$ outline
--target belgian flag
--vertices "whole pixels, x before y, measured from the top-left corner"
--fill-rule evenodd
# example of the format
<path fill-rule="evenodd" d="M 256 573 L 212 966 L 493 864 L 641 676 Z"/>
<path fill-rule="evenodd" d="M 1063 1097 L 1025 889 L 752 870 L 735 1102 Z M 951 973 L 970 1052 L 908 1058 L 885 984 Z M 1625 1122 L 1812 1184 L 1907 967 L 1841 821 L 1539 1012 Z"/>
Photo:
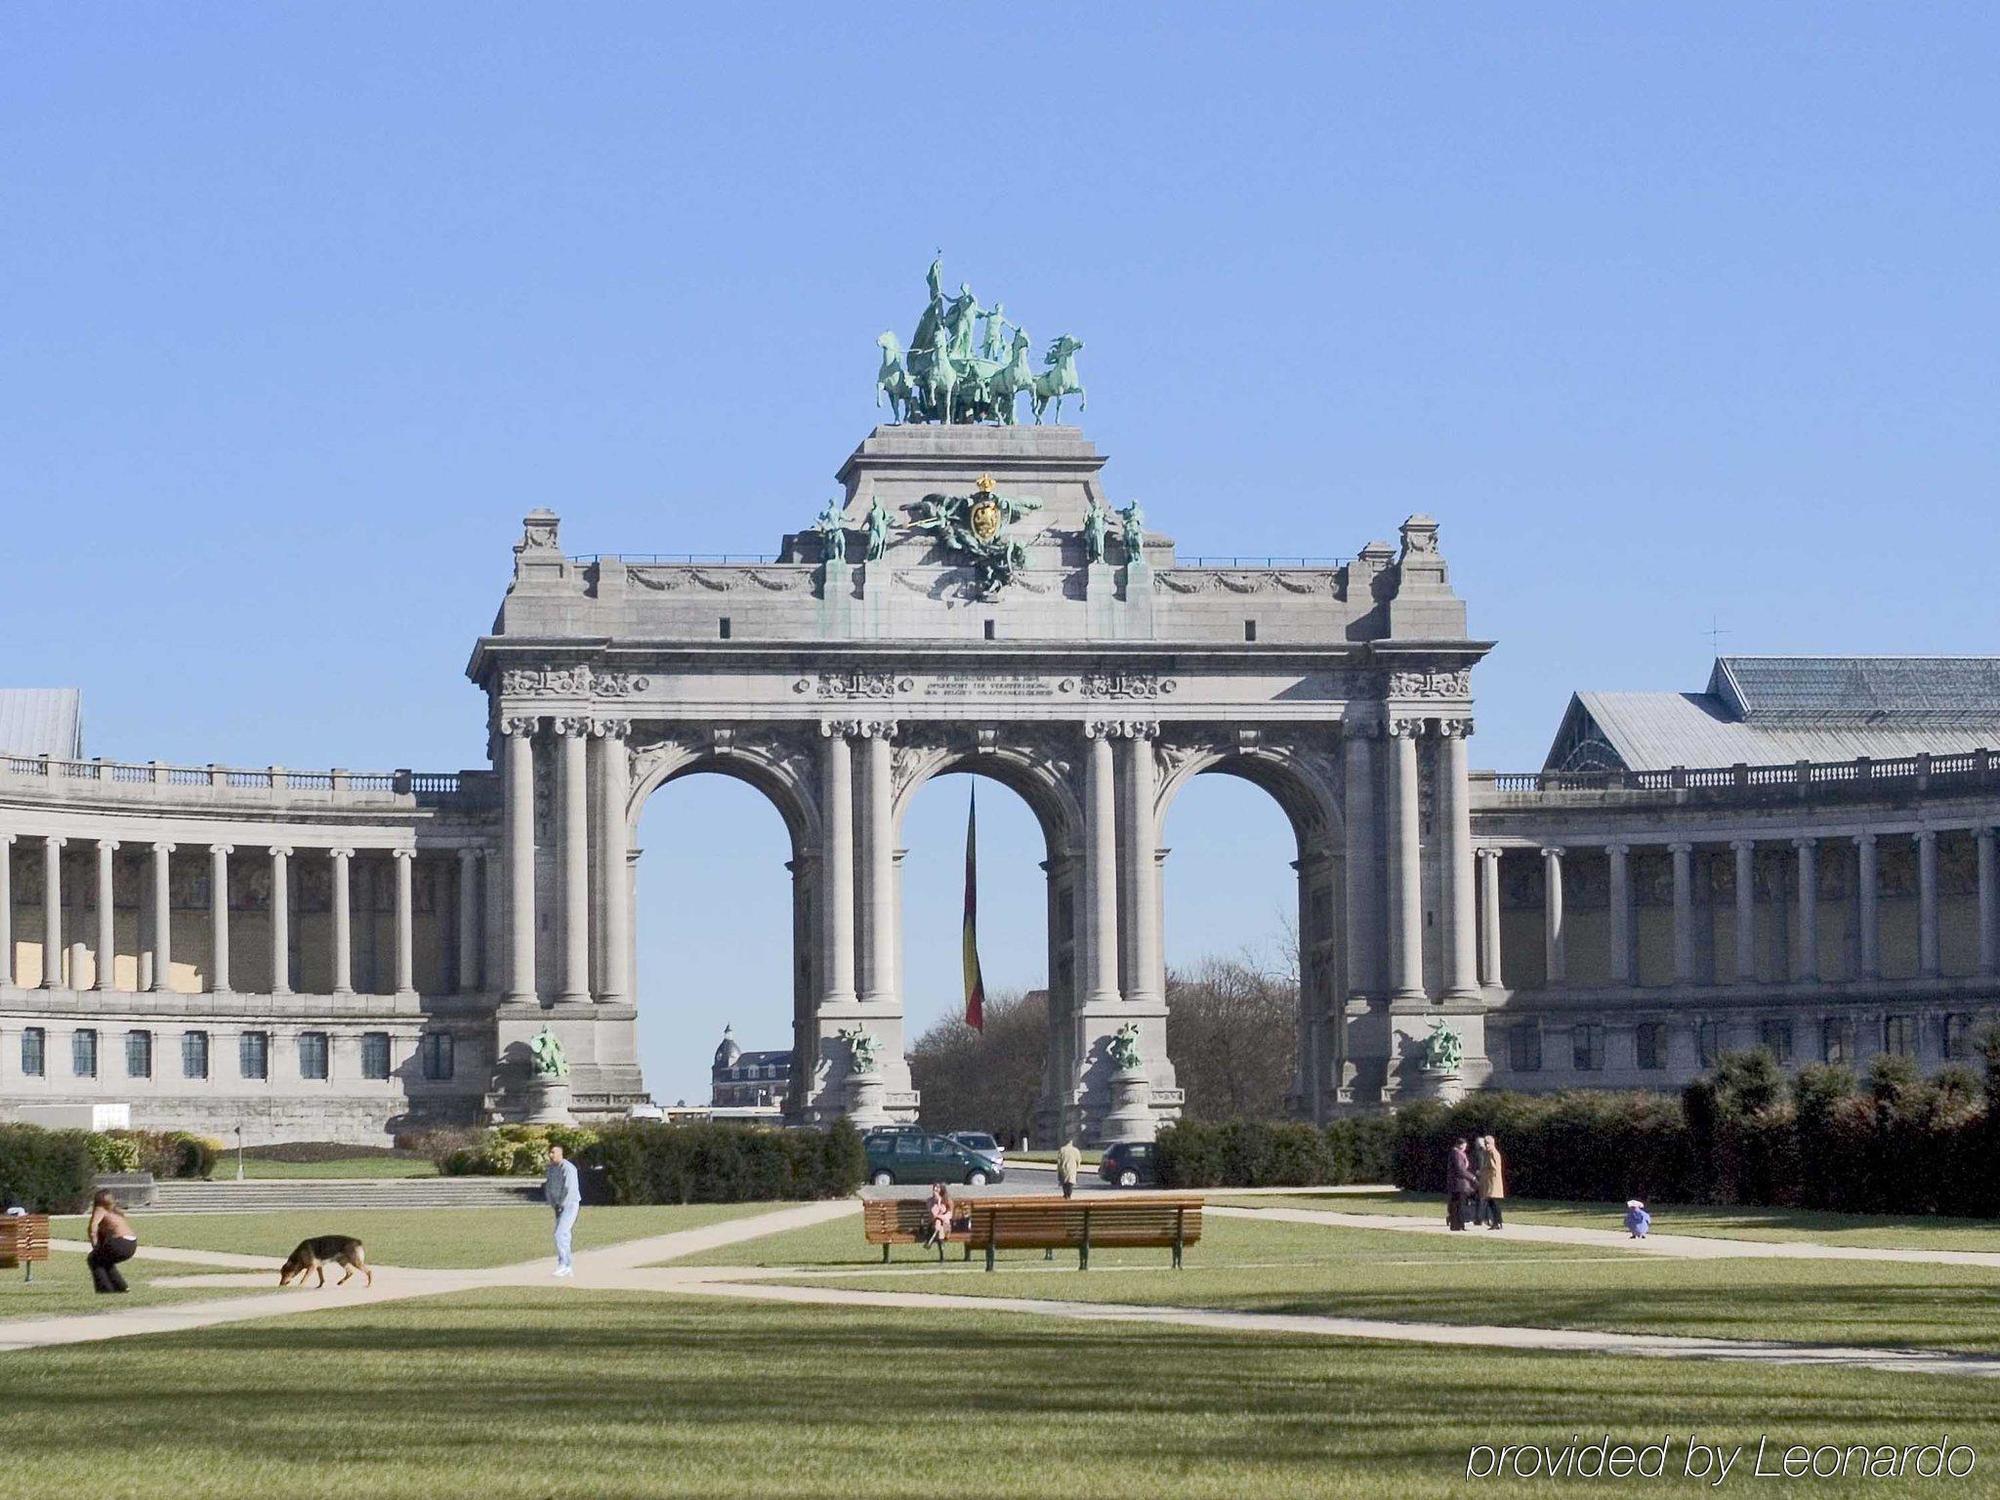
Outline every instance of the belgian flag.
<path fill-rule="evenodd" d="M 968 1026 L 983 1033 L 984 988 L 977 948 L 977 931 L 976 786 L 969 797 L 965 865 L 964 905 L 962 931 L 962 958 L 965 995 L 965 1021 Z"/>

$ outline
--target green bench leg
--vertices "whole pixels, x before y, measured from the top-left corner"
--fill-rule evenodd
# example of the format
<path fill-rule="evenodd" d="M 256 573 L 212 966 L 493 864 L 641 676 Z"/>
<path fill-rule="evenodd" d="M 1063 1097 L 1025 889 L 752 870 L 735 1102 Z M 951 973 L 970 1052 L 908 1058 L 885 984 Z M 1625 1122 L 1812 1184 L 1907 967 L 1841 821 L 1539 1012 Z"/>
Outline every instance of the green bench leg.
<path fill-rule="evenodd" d="M 888 1243 L 884 1242 L 882 1246 L 882 1263 L 887 1264 L 890 1258 L 890 1248 Z"/>

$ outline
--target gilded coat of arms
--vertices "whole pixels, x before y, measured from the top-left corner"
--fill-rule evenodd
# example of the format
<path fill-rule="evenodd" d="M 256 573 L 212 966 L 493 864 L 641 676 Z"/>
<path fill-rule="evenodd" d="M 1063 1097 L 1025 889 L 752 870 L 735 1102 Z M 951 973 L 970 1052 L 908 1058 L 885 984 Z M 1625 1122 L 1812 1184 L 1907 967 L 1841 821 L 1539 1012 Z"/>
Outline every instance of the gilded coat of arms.
<path fill-rule="evenodd" d="M 999 592 L 1028 564 L 1026 546 L 1007 535 L 1007 528 L 1021 516 L 1041 508 L 1040 500 L 1001 496 L 991 475 L 980 475 L 970 496 L 927 495 L 910 507 L 912 530 L 932 532 L 951 559 L 972 569 L 975 591 L 983 597 Z"/>

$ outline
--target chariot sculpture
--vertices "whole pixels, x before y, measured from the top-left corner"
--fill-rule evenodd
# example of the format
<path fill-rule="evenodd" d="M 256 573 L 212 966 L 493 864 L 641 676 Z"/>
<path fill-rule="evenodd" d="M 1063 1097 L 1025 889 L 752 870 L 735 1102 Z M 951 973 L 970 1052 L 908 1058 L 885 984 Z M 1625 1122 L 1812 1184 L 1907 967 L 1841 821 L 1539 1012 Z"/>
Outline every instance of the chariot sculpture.
<path fill-rule="evenodd" d="M 1003 304 L 981 307 L 967 282 L 962 283 L 956 296 L 946 297 L 941 286 L 941 258 L 934 259 L 927 274 L 929 297 L 906 352 L 893 331 L 884 331 L 876 341 L 881 353 L 875 401 L 879 409 L 886 395 L 897 422 L 1016 424 L 1018 398 L 1027 394 L 1036 425 L 1052 406 L 1054 419 L 1060 422 L 1062 398 L 1075 394 L 1081 410 L 1088 402 L 1074 362 L 1084 342 L 1064 332 L 1049 343 L 1038 372 L 1031 361 L 1032 342 L 1026 330 L 1006 319 Z M 974 328 L 980 322 L 985 326 L 975 348 Z"/>

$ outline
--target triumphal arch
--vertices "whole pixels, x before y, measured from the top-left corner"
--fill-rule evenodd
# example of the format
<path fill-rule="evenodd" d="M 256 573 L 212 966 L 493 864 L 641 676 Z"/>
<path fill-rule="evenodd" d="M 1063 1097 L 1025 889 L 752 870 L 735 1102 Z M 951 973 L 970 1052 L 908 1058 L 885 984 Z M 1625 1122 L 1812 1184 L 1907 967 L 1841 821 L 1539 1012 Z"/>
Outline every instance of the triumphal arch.
<path fill-rule="evenodd" d="M 1295 829 L 1302 986 L 1296 1036 L 1298 1111 L 1315 1118 L 1420 1092 L 1440 1033 L 1464 1050 L 1457 1075 L 1474 1085 L 1486 1074 L 1467 765 L 1471 670 L 1490 644 L 1470 639 L 1431 518 L 1416 515 L 1348 560 L 1184 561 L 1135 500 L 1116 495 L 1084 430 L 1057 422 L 1065 400 L 1082 400 L 1077 339 L 1060 335 L 1035 371 L 1027 335 L 962 289 L 947 295 L 933 265 L 929 299 L 908 349 L 885 333 L 879 389 L 901 420 L 876 427 L 837 469 L 843 493 L 765 563 L 709 563 L 566 554 L 553 512 L 528 515 L 500 615 L 467 669 L 487 694 L 502 789 L 504 924 L 497 1046 L 503 1070 L 545 1026 L 563 1041 L 579 1103 L 641 1093 L 634 1047 L 633 832 L 646 797 L 667 780 L 707 771 L 739 777 L 766 795 L 786 820 L 793 852 L 794 1118 L 912 1119 L 917 1105 L 904 1056 L 898 826 L 916 789 L 948 771 L 986 774 L 1019 792 L 1046 839 L 1051 1037 L 1042 1126 L 1099 1139 L 1146 1137 L 1178 1112 L 1162 954 L 1162 819 L 1189 777 L 1212 772 L 1241 776 L 1272 794 Z"/>

